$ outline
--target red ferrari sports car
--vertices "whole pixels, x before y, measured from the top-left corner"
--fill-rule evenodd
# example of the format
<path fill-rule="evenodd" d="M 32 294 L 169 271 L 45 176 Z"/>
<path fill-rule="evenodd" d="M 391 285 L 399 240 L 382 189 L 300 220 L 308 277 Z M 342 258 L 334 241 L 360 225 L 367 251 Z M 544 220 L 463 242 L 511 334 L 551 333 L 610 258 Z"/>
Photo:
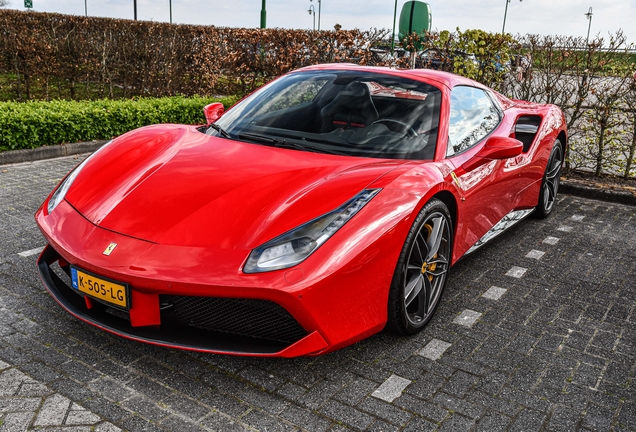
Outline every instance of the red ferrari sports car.
<path fill-rule="evenodd" d="M 354 343 L 387 327 L 398 334 L 416 334 L 430 321 L 441 299 L 449 269 L 457 260 L 530 213 L 546 218 L 554 208 L 567 137 L 564 115 L 556 106 L 512 100 L 471 80 L 444 72 L 425 70 L 402 70 L 335 64 L 302 68 L 267 84 L 224 113 L 220 103 L 205 107 L 207 126 L 163 124 L 136 129 L 113 140 L 71 170 L 37 211 L 35 218 L 48 243 L 37 263 L 44 285 L 61 306 L 77 318 L 109 332 L 138 341 L 184 349 L 226 354 L 291 357 L 323 354 Z"/>

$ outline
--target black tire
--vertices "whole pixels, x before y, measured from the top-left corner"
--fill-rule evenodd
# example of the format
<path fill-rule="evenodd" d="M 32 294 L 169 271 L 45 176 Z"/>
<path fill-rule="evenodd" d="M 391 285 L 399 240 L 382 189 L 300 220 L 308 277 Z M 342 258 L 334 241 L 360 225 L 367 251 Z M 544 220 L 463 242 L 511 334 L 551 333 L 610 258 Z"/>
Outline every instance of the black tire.
<path fill-rule="evenodd" d="M 548 161 L 541 185 L 538 205 L 535 207 L 534 216 L 538 218 L 546 218 L 552 213 L 557 197 L 560 180 L 561 171 L 564 159 L 563 144 L 557 139 L 554 144 Z"/>
<path fill-rule="evenodd" d="M 397 334 L 408 335 L 421 331 L 431 319 L 441 299 L 450 265 L 453 235 L 453 226 L 449 211 L 445 204 L 437 199 L 432 199 L 423 208 L 415 220 L 407 236 L 397 264 L 389 292 L 387 328 Z"/>

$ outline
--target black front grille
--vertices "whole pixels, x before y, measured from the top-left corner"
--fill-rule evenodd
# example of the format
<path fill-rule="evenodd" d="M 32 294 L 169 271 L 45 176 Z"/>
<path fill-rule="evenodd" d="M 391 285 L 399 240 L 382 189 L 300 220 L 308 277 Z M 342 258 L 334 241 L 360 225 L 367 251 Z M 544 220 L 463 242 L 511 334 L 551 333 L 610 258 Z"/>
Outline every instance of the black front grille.
<path fill-rule="evenodd" d="M 291 344 L 303 338 L 307 333 L 293 317 L 281 306 L 273 302 L 264 300 L 163 295 L 161 296 L 162 310 L 187 326 L 210 331 L 214 331 L 284 343 Z"/>

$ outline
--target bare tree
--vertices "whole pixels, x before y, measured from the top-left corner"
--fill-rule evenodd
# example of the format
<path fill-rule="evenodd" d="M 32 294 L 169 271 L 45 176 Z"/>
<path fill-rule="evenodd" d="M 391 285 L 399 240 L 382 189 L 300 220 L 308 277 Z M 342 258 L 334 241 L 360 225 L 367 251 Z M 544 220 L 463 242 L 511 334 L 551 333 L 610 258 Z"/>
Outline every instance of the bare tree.
<path fill-rule="evenodd" d="M 0 0 L 0 8 L 5 7 L 10 5 L 10 0 Z"/>

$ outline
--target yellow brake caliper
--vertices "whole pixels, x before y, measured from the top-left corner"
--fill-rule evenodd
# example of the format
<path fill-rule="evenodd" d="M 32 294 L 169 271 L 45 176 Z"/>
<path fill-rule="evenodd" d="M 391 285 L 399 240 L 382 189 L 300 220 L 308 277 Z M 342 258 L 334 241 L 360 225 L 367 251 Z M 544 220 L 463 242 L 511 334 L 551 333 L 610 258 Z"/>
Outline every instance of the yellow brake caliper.
<path fill-rule="evenodd" d="M 427 270 L 432 272 L 435 271 L 436 267 L 437 267 L 437 263 L 433 263 L 429 264 L 427 262 L 423 262 L 422 269 L 421 268 L 422 274 L 425 274 Z M 428 241 L 432 232 L 432 226 L 425 224 L 424 227 L 427 230 L 428 234 L 426 240 Z M 428 278 L 431 283 L 433 279 L 433 275 L 427 275 Z M 439 254 L 435 254 L 433 258 L 437 258 Z"/>

